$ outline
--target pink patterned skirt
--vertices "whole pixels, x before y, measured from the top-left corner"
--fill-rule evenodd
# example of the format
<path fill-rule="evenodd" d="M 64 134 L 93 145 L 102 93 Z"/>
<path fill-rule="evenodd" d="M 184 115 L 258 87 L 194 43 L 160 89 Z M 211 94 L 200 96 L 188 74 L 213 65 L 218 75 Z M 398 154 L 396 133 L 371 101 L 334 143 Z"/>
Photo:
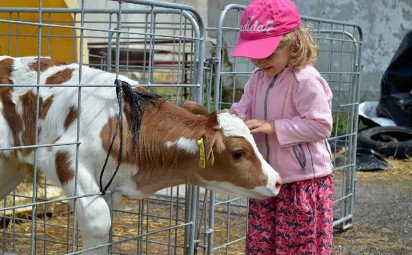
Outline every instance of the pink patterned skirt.
<path fill-rule="evenodd" d="M 322 255 L 331 254 L 332 250 L 333 228 L 333 205 L 334 193 L 333 176 L 329 175 L 324 177 L 291 183 L 282 185 L 279 195 L 276 197 L 264 200 L 258 200 L 250 199 L 249 205 L 248 226 L 248 230 L 246 242 L 246 254 L 270 255 L 274 254 L 279 255 Z"/>

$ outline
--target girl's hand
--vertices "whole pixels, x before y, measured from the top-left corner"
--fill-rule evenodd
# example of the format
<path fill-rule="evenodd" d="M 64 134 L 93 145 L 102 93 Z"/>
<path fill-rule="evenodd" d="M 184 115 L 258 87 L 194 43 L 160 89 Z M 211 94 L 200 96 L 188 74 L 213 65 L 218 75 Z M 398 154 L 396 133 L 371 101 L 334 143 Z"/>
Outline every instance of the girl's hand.
<path fill-rule="evenodd" d="M 246 123 L 247 127 L 250 129 L 251 133 L 262 133 L 266 134 L 271 135 L 275 133 L 275 129 L 274 124 L 272 121 L 262 120 L 254 119 L 250 119 L 252 120 L 247 120 Z"/>

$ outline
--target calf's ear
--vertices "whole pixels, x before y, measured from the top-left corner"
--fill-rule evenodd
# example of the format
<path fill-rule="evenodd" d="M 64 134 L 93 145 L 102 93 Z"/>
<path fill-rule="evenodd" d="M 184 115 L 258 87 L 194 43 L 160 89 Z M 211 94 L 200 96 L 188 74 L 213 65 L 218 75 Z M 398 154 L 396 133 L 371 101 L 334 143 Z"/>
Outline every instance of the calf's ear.
<path fill-rule="evenodd" d="M 213 112 L 208 115 L 208 116 L 206 124 L 206 131 L 204 136 L 205 138 L 205 147 L 207 159 L 211 160 L 211 157 L 212 153 L 216 153 L 224 149 L 224 145 L 222 141 L 222 134 L 220 130 L 219 129 L 218 124 L 217 113 Z"/>
<path fill-rule="evenodd" d="M 213 113 L 207 114 L 206 130 L 209 131 L 214 131 L 218 129 L 218 122 L 217 113 L 215 112 L 211 112 Z"/>
<path fill-rule="evenodd" d="M 209 115 L 208 111 L 204 107 L 197 103 L 192 101 L 185 101 L 182 106 L 182 108 L 194 114 L 200 115 L 203 116 L 207 116 Z"/>

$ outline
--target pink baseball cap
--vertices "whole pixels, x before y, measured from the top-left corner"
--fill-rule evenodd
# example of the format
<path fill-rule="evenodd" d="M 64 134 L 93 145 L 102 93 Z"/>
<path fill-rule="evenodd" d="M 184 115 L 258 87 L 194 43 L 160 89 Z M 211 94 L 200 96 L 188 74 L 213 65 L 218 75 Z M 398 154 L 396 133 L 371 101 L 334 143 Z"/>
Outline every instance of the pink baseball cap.
<path fill-rule="evenodd" d="M 288 0 L 253 0 L 245 9 L 242 16 L 241 21 L 240 37 L 235 48 L 232 53 L 232 57 L 242 57 L 258 59 L 262 59 L 271 55 L 278 46 L 284 34 L 291 32 L 299 27 L 301 21 L 299 12 L 295 4 Z"/>

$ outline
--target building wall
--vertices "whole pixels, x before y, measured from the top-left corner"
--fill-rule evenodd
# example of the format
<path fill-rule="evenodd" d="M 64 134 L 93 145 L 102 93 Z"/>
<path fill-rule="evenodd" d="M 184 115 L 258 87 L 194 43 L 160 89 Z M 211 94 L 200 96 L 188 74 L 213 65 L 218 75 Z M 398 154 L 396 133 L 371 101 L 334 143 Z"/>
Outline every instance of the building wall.
<path fill-rule="evenodd" d="M 342 0 L 338 1 L 330 0 L 294 0 L 302 15 L 342 21 L 357 24 L 361 26 L 363 33 L 362 60 L 363 64 L 363 70 L 361 84 L 361 101 L 368 100 L 376 100 L 379 98 L 380 82 L 382 76 L 391 59 L 405 34 L 412 29 L 412 0 Z M 216 26 L 219 17 L 220 11 L 227 4 L 233 3 L 245 5 L 249 3 L 249 0 L 220 0 L 222 1 L 208 0 L 208 26 Z"/>
<path fill-rule="evenodd" d="M 341 21 L 357 24 L 361 26 L 363 33 L 362 60 L 363 64 L 363 68 L 361 88 L 361 101 L 368 100 L 375 100 L 379 98 L 380 84 L 380 80 L 391 59 L 405 34 L 412 29 L 412 0 L 342 0 L 338 1 L 330 0 L 293 0 L 298 7 L 302 15 Z M 229 3 L 247 5 L 251 0 L 222 0 L 218 1 L 214 0 L 161 0 L 164 1 L 190 5 L 197 9 L 207 27 L 215 27 L 217 23 L 221 10 Z M 90 0 L 85 1 L 86 7 L 101 6 L 101 0 Z M 108 1 L 104 1 L 104 7 L 108 8 L 118 4 Z"/>

